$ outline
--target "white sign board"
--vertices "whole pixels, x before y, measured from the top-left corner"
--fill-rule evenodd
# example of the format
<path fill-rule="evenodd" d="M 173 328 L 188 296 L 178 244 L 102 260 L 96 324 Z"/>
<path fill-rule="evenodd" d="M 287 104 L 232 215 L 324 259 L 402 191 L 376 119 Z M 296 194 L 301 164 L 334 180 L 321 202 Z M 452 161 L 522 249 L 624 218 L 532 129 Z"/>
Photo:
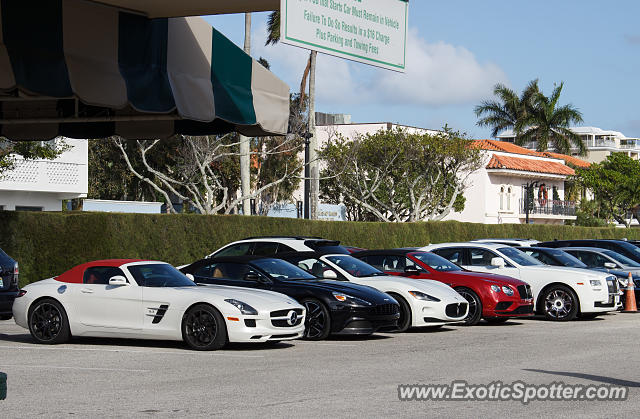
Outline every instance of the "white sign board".
<path fill-rule="evenodd" d="M 281 42 L 396 71 L 404 72 L 406 57 L 406 43 L 408 23 L 408 0 L 281 0 Z"/>

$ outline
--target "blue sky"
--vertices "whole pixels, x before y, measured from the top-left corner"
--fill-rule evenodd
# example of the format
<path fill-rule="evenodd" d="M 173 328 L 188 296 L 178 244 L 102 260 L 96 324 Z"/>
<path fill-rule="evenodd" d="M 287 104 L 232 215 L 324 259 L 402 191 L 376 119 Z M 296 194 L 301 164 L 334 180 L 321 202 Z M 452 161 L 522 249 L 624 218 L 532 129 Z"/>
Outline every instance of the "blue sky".
<path fill-rule="evenodd" d="M 493 85 L 500 81 L 519 92 L 532 79 L 539 78 L 544 92 L 549 94 L 555 82 L 565 81 L 561 104 L 571 103 L 583 113 L 584 125 L 620 131 L 629 137 L 640 138 L 640 27 L 636 24 L 640 11 L 640 2 L 636 0 L 620 0 L 609 2 L 598 0 L 539 0 L 535 2 L 496 0 L 471 1 L 465 0 L 432 1 L 412 0 L 410 5 L 407 73 L 401 74 L 319 54 L 317 82 L 318 96 L 315 109 L 323 112 L 351 114 L 354 122 L 391 122 L 436 129 L 448 124 L 452 128 L 467 132 L 472 138 L 488 138 L 490 130 L 477 127 L 473 107 L 484 99 L 490 99 Z M 253 13 L 253 56 L 267 58 L 276 74 L 297 91 L 306 62 L 307 51 L 286 45 L 264 47 L 267 13 Z M 244 15 L 225 15 L 206 17 L 209 22 L 241 47 L 244 35 Z"/>

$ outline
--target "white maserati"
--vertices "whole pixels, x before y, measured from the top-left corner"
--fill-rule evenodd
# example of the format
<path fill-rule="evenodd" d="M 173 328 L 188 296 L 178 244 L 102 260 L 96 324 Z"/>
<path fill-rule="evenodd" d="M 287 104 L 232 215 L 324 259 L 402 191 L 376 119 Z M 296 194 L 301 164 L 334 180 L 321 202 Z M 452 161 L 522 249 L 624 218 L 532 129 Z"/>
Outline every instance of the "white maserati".
<path fill-rule="evenodd" d="M 73 336 L 81 336 L 173 340 L 182 340 L 195 350 L 213 350 L 222 348 L 228 342 L 270 342 L 295 339 L 303 336 L 305 309 L 290 297 L 275 292 L 225 286 L 198 286 L 169 264 L 156 261 L 124 260 L 105 260 L 82 264 L 56 277 L 32 283 L 22 288 L 13 305 L 13 314 L 17 324 L 28 329 L 36 342 L 47 344 L 63 343 Z"/>

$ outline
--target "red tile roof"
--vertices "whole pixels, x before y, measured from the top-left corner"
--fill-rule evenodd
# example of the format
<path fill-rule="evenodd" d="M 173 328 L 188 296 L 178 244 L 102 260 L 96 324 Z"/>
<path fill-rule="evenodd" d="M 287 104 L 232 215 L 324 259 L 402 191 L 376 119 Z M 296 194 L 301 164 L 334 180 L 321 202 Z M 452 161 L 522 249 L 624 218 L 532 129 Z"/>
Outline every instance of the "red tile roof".
<path fill-rule="evenodd" d="M 564 160 L 566 164 L 571 164 L 578 167 L 585 168 L 590 167 L 591 163 L 580 159 L 576 157 L 562 154 L 549 152 L 545 152 L 544 154 L 550 157 L 556 158 Z"/>
<path fill-rule="evenodd" d="M 540 152 L 524 148 L 509 142 L 494 140 L 473 140 L 473 146 L 484 150 L 505 152 L 509 153 L 552 158 L 564 160 L 566 164 L 571 164 L 575 166 L 584 168 L 588 167 L 592 164 L 573 156 L 550 152 Z"/>
<path fill-rule="evenodd" d="M 571 168 L 561 163 L 557 162 L 544 161 L 540 160 L 516 157 L 494 155 L 491 159 L 486 167 L 488 169 L 506 169 L 520 171 L 561 175 L 569 176 L 575 174 L 575 171 Z"/>

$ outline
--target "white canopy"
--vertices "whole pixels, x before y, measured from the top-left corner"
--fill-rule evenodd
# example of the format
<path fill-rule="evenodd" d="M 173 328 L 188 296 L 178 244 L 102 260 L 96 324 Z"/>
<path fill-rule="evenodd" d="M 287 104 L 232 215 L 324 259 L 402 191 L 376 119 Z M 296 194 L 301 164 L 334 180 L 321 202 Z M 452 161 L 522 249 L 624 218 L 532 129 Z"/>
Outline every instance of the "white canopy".
<path fill-rule="evenodd" d="M 117 7 L 121 9 L 143 14 L 150 18 L 195 16 L 220 14 L 279 10 L 281 0 L 91 0 L 91 1 Z"/>

